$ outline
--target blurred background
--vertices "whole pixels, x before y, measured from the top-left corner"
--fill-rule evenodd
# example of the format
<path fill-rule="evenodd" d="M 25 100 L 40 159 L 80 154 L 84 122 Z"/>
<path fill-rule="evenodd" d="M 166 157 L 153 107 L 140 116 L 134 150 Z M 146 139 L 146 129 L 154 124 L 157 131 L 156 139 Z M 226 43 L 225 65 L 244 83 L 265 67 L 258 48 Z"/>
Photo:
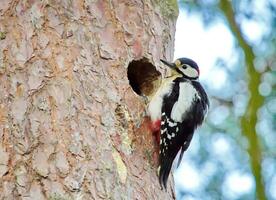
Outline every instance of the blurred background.
<path fill-rule="evenodd" d="M 209 95 L 211 106 L 206 122 L 196 133 L 188 150 L 185 154 L 181 165 L 174 173 L 176 185 L 177 200 L 231 200 L 276 199 L 276 0 L 235 0 L 231 1 L 225 0 L 193 0 L 187 1 L 179 0 L 180 13 L 177 21 L 175 47 L 175 58 L 188 57 L 198 62 L 201 72 L 200 80 Z"/>

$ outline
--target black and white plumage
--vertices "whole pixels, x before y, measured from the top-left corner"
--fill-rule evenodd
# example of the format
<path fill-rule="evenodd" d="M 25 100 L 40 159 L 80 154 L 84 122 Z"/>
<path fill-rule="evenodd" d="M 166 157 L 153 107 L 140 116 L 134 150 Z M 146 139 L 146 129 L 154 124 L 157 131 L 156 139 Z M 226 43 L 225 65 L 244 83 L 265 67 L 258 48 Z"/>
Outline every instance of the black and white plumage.
<path fill-rule="evenodd" d="M 172 68 L 172 76 L 164 79 L 161 86 L 150 102 L 149 107 L 149 112 L 153 122 L 161 119 L 160 136 L 160 143 L 159 162 L 160 166 L 159 175 L 159 179 L 161 186 L 166 188 L 166 185 L 171 168 L 174 160 L 180 150 L 180 155 L 178 165 L 179 165 L 183 155 L 184 151 L 186 151 L 189 146 L 195 130 L 197 126 L 201 125 L 206 115 L 209 105 L 209 101 L 207 95 L 198 80 L 199 73 L 199 69 L 197 65 L 193 60 L 186 58 L 176 59 L 175 63 L 169 63 L 165 61 L 161 60 L 163 63 Z"/>

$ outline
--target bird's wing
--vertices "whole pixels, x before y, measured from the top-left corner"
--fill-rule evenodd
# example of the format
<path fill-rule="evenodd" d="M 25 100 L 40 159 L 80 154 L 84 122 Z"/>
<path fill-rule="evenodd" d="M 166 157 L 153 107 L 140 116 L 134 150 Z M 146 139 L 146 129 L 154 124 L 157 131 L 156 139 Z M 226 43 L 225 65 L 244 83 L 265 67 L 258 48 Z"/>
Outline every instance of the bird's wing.
<path fill-rule="evenodd" d="M 171 111 L 174 105 L 178 98 L 179 94 L 179 83 L 175 83 L 173 87 L 172 92 L 167 96 L 166 96 L 162 106 L 161 124 L 160 145 L 159 162 L 160 166 L 159 177 L 159 181 L 162 187 L 164 186 L 166 189 L 166 184 L 173 162 L 177 154 L 185 142 L 190 143 L 188 136 L 191 131 L 188 123 L 178 122 L 174 121 L 171 117 Z"/>
<path fill-rule="evenodd" d="M 189 123 L 189 121 L 195 124 L 193 126 L 193 129 L 197 128 L 196 127 L 200 125 L 201 125 L 204 119 L 207 114 L 208 109 L 209 105 L 209 100 L 207 95 L 205 91 L 199 82 L 195 81 L 191 83 L 197 91 L 199 95 L 199 98 L 197 98 L 193 105 L 191 110 L 187 114 L 190 118 L 191 119 L 187 119 L 182 123 Z M 186 140 L 181 148 L 181 151 L 178 162 L 177 167 L 180 165 L 184 152 L 186 151 L 189 146 L 190 143 L 193 136 L 193 134 L 194 130 L 193 131 L 188 135 Z"/>
<path fill-rule="evenodd" d="M 183 121 L 184 125 L 186 123 L 194 123 L 192 127 L 190 127 L 190 129 L 193 128 L 193 129 L 187 137 L 186 140 L 181 148 L 181 151 L 178 162 L 177 167 L 180 165 L 184 152 L 186 151 L 190 144 L 191 140 L 193 136 L 194 129 L 198 126 L 201 125 L 207 113 L 209 106 L 209 100 L 207 95 L 205 91 L 199 82 L 195 81 L 193 81 L 192 84 L 197 91 L 199 95 L 199 98 L 197 98 L 193 105 L 191 110 L 187 114 L 190 118 Z"/>
<path fill-rule="evenodd" d="M 181 144 L 177 141 L 180 139 L 179 136 L 176 131 L 178 126 L 176 125 L 179 123 L 176 123 L 170 120 L 165 114 L 165 112 L 162 113 L 161 122 L 160 146 L 159 159 L 160 168 L 159 175 L 159 181 L 162 187 L 164 186 L 166 189 L 166 185 L 167 181 L 172 165 L 173 161 L 181 147 Z"/>
<path fill-rule="evenodd" d="M 180 149 L 181 149 L 180 155 L 177 167 L 180 163 L 184 153 L 188 148 L 194 133 L 195 128 L 202 123 L 209 104 L 208 98 L 204 90 L 198 82 L 194 86 L 199 92 L 199 98 L 196 99 L 190 109 L 185 115 L 188 117 L 183 117 L 183 121 L 179 122 L 174 121 L 171 117 L 171 110 L 178 98 L 179 92 L 179 84 L 175 84 L 171 93 L 169 96 L 165 97 L 162 108 L 161 125 L 160 143 L 159 164 L 160 164 L 159 179 L 161 186 L 166 188 L 168 177 L 171 170 L 172 165 L 175 158 Z"/>
<path fill-rule="evenodd" d="M 195 106 L 193 108 L 192 113 L 195 121 L 197 125 L 201 125 L 204 119 L 207 114 L 209 106 L 210 105 L 208 97 L 204 89 L 201 84 L 197 81 L 193 81 L 192 83 L 193 87 L 197 90 L 200 98 L 195 102 Z"/>
<path fill-rule="evenodd" d="M 160 167 L 159 178 L 160 184 L 166 188 L 166 185 L 169 174 L 170 173 L 173 162 L 180 149 L 181 149 L 180 157 L 178 162 L 180 163 L 180 161 L 183 155 L 184 151 L 186 151 L 189 145 L 193 135 L 194 129 L 194 128 L 190 122 L 186 120 L 181 123 L 177 122 L 174 122 L 172 119 L 165 115 L 164 111 L 163 114 L 161 118 L 161 125 L 160 144 L 160 148 L 159 159 Z"/>

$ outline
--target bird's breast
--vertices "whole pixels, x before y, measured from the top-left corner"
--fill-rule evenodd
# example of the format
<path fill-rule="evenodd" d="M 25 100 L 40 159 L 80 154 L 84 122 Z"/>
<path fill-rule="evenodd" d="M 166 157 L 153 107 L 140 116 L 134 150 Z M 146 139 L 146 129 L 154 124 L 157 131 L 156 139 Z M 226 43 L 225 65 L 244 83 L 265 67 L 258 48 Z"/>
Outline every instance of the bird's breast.
<path fill-rule="evenodd" d="M 172 78 L 170 79 L 168 79 L 164 80 L 161 86 L 153 97 L 149 104 L 148 109 L 148 111 L 152 121 L 154 121 L 160 119 L 161 119 L 161 110 L 164 98 L 164 96 L 169 95 L 172 91 L 172 90 L 174 83 Z"/>

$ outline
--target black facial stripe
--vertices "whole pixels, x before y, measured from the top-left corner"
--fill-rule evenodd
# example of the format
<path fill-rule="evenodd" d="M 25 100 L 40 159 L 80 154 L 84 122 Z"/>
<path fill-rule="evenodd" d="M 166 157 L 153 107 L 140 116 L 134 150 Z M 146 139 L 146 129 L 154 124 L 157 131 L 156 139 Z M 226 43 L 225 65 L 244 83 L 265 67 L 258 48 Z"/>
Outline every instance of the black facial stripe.
<path fill-rule="evenodd" d="M 178 68 L 176 68 L 176 71 L 179 73 L 184 75 L 182 71 Z"/>

